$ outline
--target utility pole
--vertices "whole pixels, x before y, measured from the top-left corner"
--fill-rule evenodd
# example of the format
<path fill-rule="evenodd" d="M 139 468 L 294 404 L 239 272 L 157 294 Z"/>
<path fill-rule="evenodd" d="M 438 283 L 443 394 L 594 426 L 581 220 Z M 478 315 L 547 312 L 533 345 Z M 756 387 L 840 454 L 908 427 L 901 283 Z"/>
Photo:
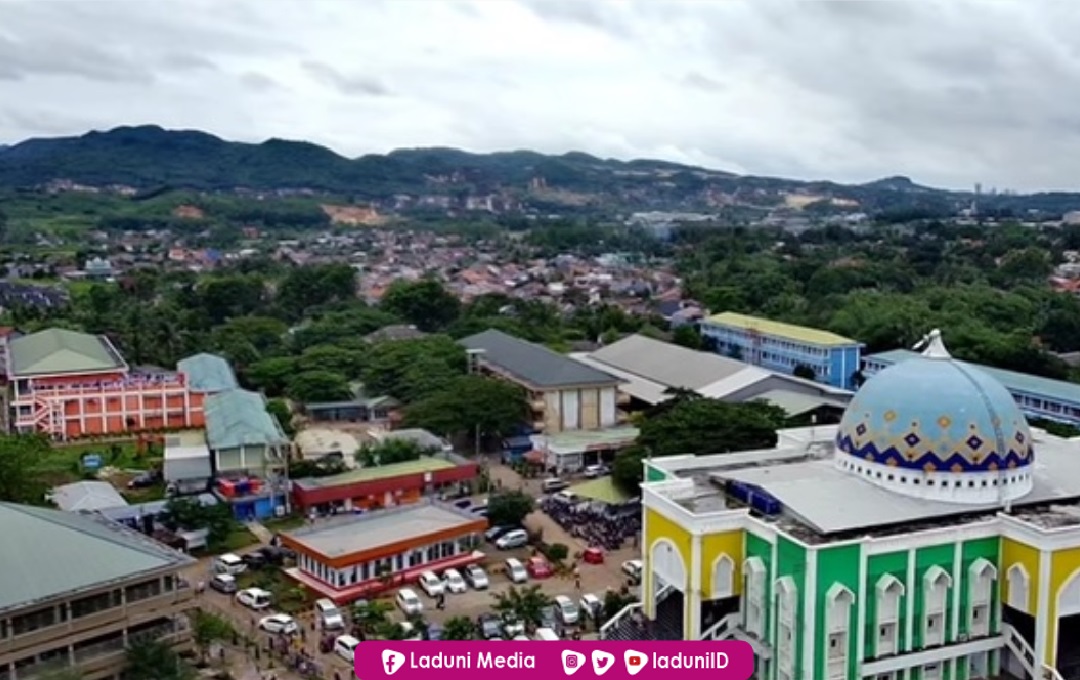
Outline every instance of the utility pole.
<path fill-rule="evenodd" d="M 480 373 L 480 361 L 486 350 L 477 348 L 466 349 L 468 372 L 472 376 Z M 476 423 L 474 433 L 474 458 L 479 460 L 480 454 L 480 437 L 481 435 L 479 423 Z"/>

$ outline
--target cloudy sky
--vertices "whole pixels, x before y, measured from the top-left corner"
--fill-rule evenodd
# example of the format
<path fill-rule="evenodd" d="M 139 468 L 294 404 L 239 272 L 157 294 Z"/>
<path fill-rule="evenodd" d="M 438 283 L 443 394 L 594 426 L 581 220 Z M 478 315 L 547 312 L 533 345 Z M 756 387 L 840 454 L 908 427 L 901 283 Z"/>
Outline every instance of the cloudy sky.
<path fill-rule="evenodd" d="M 401 147 L 440 145 L 483 151 L 529 148 L 547 152 L 577 150 L 619 158 L 648 157 L 688 162 L 745 173 L 858 181 L 903 173 L 925 183 L 955 187 L 1080 188 L 1080 3 L 1033 0 L 846 0 L 837 2 L 753 0 L 622 1 L 584 0 L 326 0 L 0 0 L 0 143 L 143 123 L 202 129 L 230 139 L 254 141 L 278 137 L 316 141 L 349 156 Z"/>

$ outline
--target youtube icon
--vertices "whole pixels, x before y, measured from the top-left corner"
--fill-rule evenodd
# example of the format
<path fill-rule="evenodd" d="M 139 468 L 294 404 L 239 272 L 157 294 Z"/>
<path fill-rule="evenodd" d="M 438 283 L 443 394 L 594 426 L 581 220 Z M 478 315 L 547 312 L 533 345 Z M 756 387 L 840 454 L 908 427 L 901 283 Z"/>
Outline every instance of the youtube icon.
<path fill-rule="evenodd" d="M 646 654 L 635 650 L 624 650 L 624 662 L 627 673 L 631 676 L 635 676 L 648 665 L 648 658 Z"/>

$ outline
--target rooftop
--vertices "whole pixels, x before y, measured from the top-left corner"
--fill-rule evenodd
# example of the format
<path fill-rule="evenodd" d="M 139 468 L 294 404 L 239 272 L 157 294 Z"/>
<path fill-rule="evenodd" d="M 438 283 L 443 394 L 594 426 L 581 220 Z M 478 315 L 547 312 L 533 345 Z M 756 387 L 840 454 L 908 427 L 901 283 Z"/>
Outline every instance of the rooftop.
<path fill-rule="evenodd" d="M 831 442 L 836 426 L 815 427 L 816 444 L 787 446 L 775 450 L 657 460 L 666 471 L 690 483 L 657 489 L 694 514 L 741 508 L 745 505 L 727 495 L 723 486 L 728 482 L 740 482 L 760 489 L 780 502 L 784 510 L 774 519 L 782 529 L 806 542 L 819 543 L 848 538 L 854 533 L 888 535 L 994 516 L 1004 508 L 1004 504 L 972 505 L 906 497 L 882 488 L 835 466 Z M 1080 500 L 1080 443 L 1035 430 L 1034 490 L 1011 505 L 1016 515 L 1048 517 L 1047 507 L 1067 505 Z M 1080 523 L 1080 510 L 1074 515 L 1074 523 Z M 1052 516 L 1065 515 L 1058 507 Z"/>
<path fill-rule="evenodd" d="M 430 502 L 426 502 L 377 511 L 362 515 L 329 520 L 323 523 L 286 533 L 287 538 L 315 552 L 330 558 L 335 558 L 380 548 L 387 545 L 457 528 L 464 528 L 479 522 L 477 517 L 452 507 Z"/>
<path fill-rule="evenodd" d="M 52 489 L 49 498 L 59 509 L 70 512 L 87 511 L 96 511 L 110 508 L 128 506 L 127 502 L 111 483 L 103 481 L 86 480 L 62 485 Z"/>
<path fill-rule="evenodd" d="M 214 393 L 239 388 L 235 374 L 225 358 L 217 355 L 206 353 L 200 353 L 180 360 L 177 365 L 177 370 L 187 377 L 187 383 L 192 391 L 204 393 Z"/>
<path fill-rule="evenodd" d="M 976 364 L 971 364 L 999 382 L 1011 392 L 1022 392 L 1033 395 L 1041 395 L 1064 401 L 1080 404 L 1080 384 L 1057 380 Z M 865 356 L 864 360 L 875 361 L 892 365 L 904 360 L 920 356 L 918 352 L 902 349 L 897 349 Z M 970 363 L 958 361 L 958 363 Z"/>
<path fill-rule="evenodd" d="M 725 312 L 708 317 L 707 321 L 714 324 L 723 325 L 775 337 L 782 338 L 805 344 L 827 347 L 834 347 L 854 345 L 861 345 L 857 341 L 826 331 L 798 326 L 733 312 Z"/>
<path fill-rule="evenodd" d="M 138 533 L 114 524 L 95 514 L 77 513 L 5 503 L 0 503 L 0 524 L 3 528 L 5 550 L 0 550 L 0 612 L 32 606 L 46 600 L 71 595 L 108 584 L 126 581 L 172 568 L 181 568 L 193 564 L 193 560 Z"/>
<path fill-rule="evenodd" d="M 697 351 L 670 343 L 635 334 L 593 352 L 588 356 L 594 362 L 631 373 L 664 386 L 693 390 L 697 390 L 747 370 L 757 371 L 745 363 L 712 353 Z"/>
<path fill-rule="evenodd" d="M 12 376 L 29 377 L 37 375 L 62 374 L 99 373 L 114 370 L 126 370 L 127 364 L 108 340 L 103 337 L 64 329 L 54 328 L 13 339 L 8 344 L 9 369 Z"/>
<path fill-rule="evenodd" d="M 206 399 L 204 407 L 206 418 L 206 435 L 209 446 L 213 449 L 237 448 L 246 445 L 275 445 L 287 443 L 288 439 L 284 434 L 276 420 L 266 410 L 266 402 L 261 394 L 240 389 L 235 389 L 211 395 Z"/>
<path fill-rule="evenodd" d="M 518 380 L 535 388 L 548 389 L 586 385 L 614 385 L 620 382 L 617 377 L 586 365 L 543 346 L 525 341 L 497 330 L 491 329 L 462 339 L 458 342 L 468 349 L 482 349 L 481 362 L 512 379 Z"/>
<path fill-rule="evenodd" d="M 578 430 L 568 431 L 547 435 L 532 435 L 534 445 L 541 449 L 549 449 L 557 454 L 575 453 L 590 450 L 600 450 L 617 447 L 633 442 L 639 436 L 639 429 L 631 426 L 617 426 L 604 429 L 594 430 Z"/>
<path fill-rule="evenodd" d="M 316 478 L 306 478 L 292 481 L 296 485 L 305 489 L 332 487 L 356 483 L 375 481 L 408 475 L 427 473 L 457 467 L 454 463 L 446 459 L 431 457 L 421 457 L 420 459 L 378 466 L 359 468 L 335 475 Z"/>

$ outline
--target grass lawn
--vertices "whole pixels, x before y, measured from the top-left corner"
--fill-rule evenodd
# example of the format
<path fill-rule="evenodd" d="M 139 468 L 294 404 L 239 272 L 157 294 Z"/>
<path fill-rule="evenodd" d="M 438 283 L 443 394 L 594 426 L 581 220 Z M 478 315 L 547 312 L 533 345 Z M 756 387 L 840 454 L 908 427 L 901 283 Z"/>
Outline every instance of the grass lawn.
<path fill-rule="evenodd" d="M 281 518 L 274 518 L 263 521 L 262 524 L 272 533 L 279 533 L 288 531 L 302 527 L 305 523 L 305 517 L 298 515 L 292 515 Z"/>
<path fill-rule="evenodd" d="M 153 458 L 139 455 L 134 440 L 111 442 L 88 442 L 69 445 L 54 446 L 49 455 L 42 458 L 34 468 L 35 474 L 48 484 L 55 485 L 77 481 L 83 478 L 83 472 L 81 468 L 81 458 L 84 453 L 101 453 L 104 466 L 128 470 L 145 470 L 160 462 L 161 458 Z"/>
<path fill-rule="evenodd" d="M 311 606 L 314 599 L 306 589 L 286 576 L 280 568 L 274 567 L 262 568 L 264 569 L 246 571 L 238 576 L 238 584 L 239 588 L 257 587 L 273 593 L 274 609 L 285 613 L 294 614 L 307 609 Z"/>
<path fill-rule="evenodd" d="M 224 540 L 220 551 L 221 553 L 238 551 L 253 545 L 257 545 L 259 541 L 247 528 L 240 524 L 237 524 Z"/>

